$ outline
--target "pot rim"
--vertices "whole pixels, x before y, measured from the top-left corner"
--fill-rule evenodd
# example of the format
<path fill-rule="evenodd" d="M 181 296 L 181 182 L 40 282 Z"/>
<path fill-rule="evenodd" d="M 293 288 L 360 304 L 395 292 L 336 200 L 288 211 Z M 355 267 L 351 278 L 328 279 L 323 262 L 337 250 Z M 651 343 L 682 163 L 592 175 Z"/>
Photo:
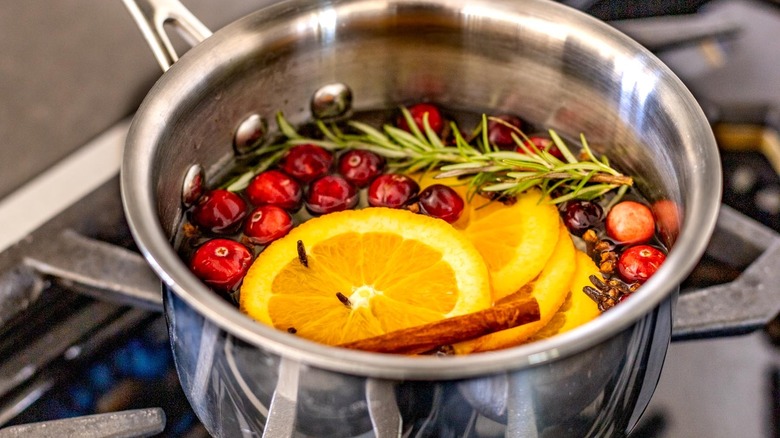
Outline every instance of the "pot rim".
<path fill-rule="evenodd" d="M 370 353 L 330 347 L 287 334 L 252 320 L 218 296 L 192 275 L 173 248 L 158 219 L 151 171 L 159 137 L 164 128 L 164 117 L 187 78 L 204 71 L 202 59 L 209 57 L 220 43 L 242 33 L 242 28 L 260 14 L 268 13 L 266 9 L 255 12 L 225 27 L 187 53 L 166 72 L 149 93 L 136 114 L 128 134 L 121 172 L 121 192 L 128 224 L 143 255 L 165 285 L 207 319 L 236 337 L 281 356 L 321 368 L 351 374 L 382 378 L 425 380 L 458 379 L 534 366 L 572 355 L 612 337 L 647 315 L 674 291 L 694 266 L 705 249 L 715 225 L 720 204 L 721 180 L 719 157 L 714 137 L 702 110 L 686 87 L 662 62 L 636 42 L 604 23 L 583 13 L 555 3 L 530 0 L 534 7 L 556 8 L 577 24 L 594 29 L 605 41 L 636 53 L 653 66 L 680 107 L 679 122 L 688 142 L 702 142 L 711 152 L 707 157 L 695 156 L 702 164 L 691 169 L 683 222 L 679 236 L 659 271 L 641 287 L 642 298 L 629 300 L 588 323 L 571 331 L 548 339 L 503 350 L 453 357 L 410 357 Z M 487 8 L 498 3 L 484 0 L 467 2 L 473 11 L 475 5 Z M 449 8 L 466 6 L 466 0 L 441 0 Z M 305 0 L 294 0 L 294 4 L 311 4 Z M 330 8 L 344 2 L 333 2 Z M 438 3 L 432 0 L 423 3 Z"/>

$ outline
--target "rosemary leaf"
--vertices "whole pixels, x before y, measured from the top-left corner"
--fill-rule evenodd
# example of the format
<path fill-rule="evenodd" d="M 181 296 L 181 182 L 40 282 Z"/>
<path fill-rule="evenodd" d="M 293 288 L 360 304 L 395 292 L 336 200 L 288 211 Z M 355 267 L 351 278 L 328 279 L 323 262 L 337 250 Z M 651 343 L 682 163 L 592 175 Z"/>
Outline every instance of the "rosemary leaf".
<path fill-rule="evenodd" d="M 408 147 L 418 151 L 431 150 L 431 147 L 427 145 L 416 136 L 409 133 L 399 128 L 387 125 L 385 127 L 385 131 L 390 138 L 402 146 Z"/>
<path fill-rule="evenodd" d="M 230 189 L 239 190 L 247 185 L 253 176 L 271 166 L 292 146 L 305 143 L 314 144 L 335 152 L 347 149 L 365 149 L 386 157 L 389 169 L 404 173 L 430 172 L 437 178 L 460 178 L 467 187 L 469 199 L 479 192 L 497 193 L 501 196 L 513 196 L 535 187 L 554 198 L 552 202 L 557 203 L 572 199 L 593 199 L 615 189 L 622 195 L 633 182 L 632 178 L 622 174 L 610 166 L 606 156 L 596 157 L 583 135 L 580 136 L 583 161 L 579 161 L 555 131 L 549 130 L 552 141 L 565 157 L 562 161 L 545 149 L 541 150 L 518 128 L 498 118 L 489 118 L 484 114 L 470 136 L 465 139 L 456 123 L 449 124 L 455 144 L 449 146 L 431 127 L 426 113 L 423 117 L 421 130 L 406 108 L 400 109 L 409 127 L 409 132 L 388 124 L 379 129 L 358 121 L 348 121 L 349 132 L 345 132 L 336 124 L 315 123 L 323 138 L 304 138 L 288 123 L 281 112 L 277 113 L 279 129 L 286 139 L 263 148 L 255 154 L 260 162 L 252 169 L 229 183 Z M 488 120 L 508 126 L 519 151 L 501 151 L 489 141 Z"/>
<path fill-rule="evenodd" d="M 574 199 L 580 199 L 591 200 L 603 195 L 616 188 L 614 185 L 600 184 L 586 187 L 578 192 L 570 192 L 553 199 L 552 203 L 556 204 L 568 201 Z"/>
<path fill-rule="evenodd" d="M 304 138 L 290 139 L 286 144 L 287 148 L 298 145 L 306 144 L 310 144 L 322 147 L 322 148 L 333 151 L 342 149 L 344 147 L 334 142 L 325 140 L 321 140 Z"/>
<path fill-rule="evenodd" d="M 420 130 L 416 122 L 411 114 L 407 108 L 401 106 L 401 111 L 407 125 L 410 130 L 412 135 L 419 141 L 423 143 L 426 141 L 425 137 Z M 428 113 L 423 113 L 424 120 L 428 119 Z M 400 130 L 404 132 L 406 131 Z"/>
<path fill-rule="evenodd" d="M 484 162 L 462 162 L 464 163 L 459 163 L 441 166 L 440 170 L 443 171 L 455 170 L 468 169 L 485 169 L 486 167 Z"/>
<path fill-rule="evenodd" d="M 558 135 L 553 129 L 548 130 L 550 136 L 554 143 L 562 153 L 567 162 L 574 163 L 578 161 L 565 143 Z"/>
<path fill-rule="evenodd" d="M 609 211 L 612 207 L 620 201 L 627 191 L 629 187 L 630 186 L 624 185 L 623 185 L 618 188 L 616 195 L 609 201 L 605 208 L 605 211 Z"/>
<path fill-rule="evenodd" d="M 277 112 L 276 116 L 277 124 L 282 134 L 289 139 L 302 138 L 293 127 L 287 121 L 284 117 L 282 112 Z"/>
<path fill-rule="evenodd" d="M 517 180 L 521 180 L 526 179 L 532 177 L 538 177 L 540 173 L 536 172 L 532 172 L 528 171 L 530 172 L 508 172 L 506 175 L 507 177 L 516 179 Z"/>
<path fill-rule="evenodd" d="M 225 189 L 232 192 L 240 191 L 246 188 L 254 176 L 266 170 L 282 157 L 287 151 L 286 147 L 272 154 L 250 170 L 242 174 L 233 180 L 227 183 Z"/>
<path fill-rule="evenodd" d="M 489 137 L 488 121 L 487 117 L 484 113 L 482 116 L 482 147 L 484 153 L 490 153 L 492 150 L 490 146 Z"/>
<path fill-rule="evenodd" d="M 366 143 L 361 143 L 357 142 L 355 143 L 350 143 L 350 148 L 368 150 L 386 158 L 397 159 L 401 159 L 408 158 L 409 154 L 403 151 L 388 149 L 384 148 L 383 146 Z"/>
<path fill-rule="evenodd" d="M 339 145 L 343 144 L 343 140 L 326 126 L 324 122 L 320 120 L 317 120 L 316 124 L 325 137 L 333 143 Z"/>
<path fill-rule="evenodd" d="M 503 183 L 481 186 L 481 190 L 487 192 L 497 192 L 509 190 L 517 186 L 517 183 L 513 182 L 509 182 Z"/>
<path fill-rule="evenodd" d="M 352 127 L 362 132 L 370 139 L 378 143 L 383 144 L 392 144 L 392 142 L 380 131 L 371 126 L 361 122 L 357 121 L 350 121 L 349 124 Z"/>
<path fill-rule="evenodd" d="M 445 148 L 445 146 L 441 140 L 438 135 L 431 127 L 428 121 L 428 117 L 429 113 L 425 113 L 423 120 L 424 128 L 427 138 L 427 140 L 432 147 L 431 148 L 432 150 Z"/>

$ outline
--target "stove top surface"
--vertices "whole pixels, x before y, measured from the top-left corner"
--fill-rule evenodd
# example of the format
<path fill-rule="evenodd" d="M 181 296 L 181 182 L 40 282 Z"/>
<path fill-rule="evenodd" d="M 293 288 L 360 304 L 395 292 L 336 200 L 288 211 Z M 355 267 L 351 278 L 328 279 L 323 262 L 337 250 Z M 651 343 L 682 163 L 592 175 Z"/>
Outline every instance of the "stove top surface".
<path fill-rule="evenodd" d="M 722 0 L 692 3 L 678 12 L 697 10 L 696 19 L 717 24 L 730 31 L 658 51 L 659 56 L 681 77 L 701 102 L 716 127 L 753 125 L 762 134 L 737 141 L 725 134 L 722 138 L 725 202 L 780 232 L 780 189 L 778 157 L 773 157 L 772 133 L 780 132 L 780 68 L 780 46 L 773 44 L 780 35 L 780 7 L 769 2 Z M 777 321 L 766 329 L 747 336 L 672 344 L 656 393 L 632 437 L 751 437 L 780 436 L 780 351 L 777 347 Z M 0 424 L 25 423 L 135 407 L 163 406 L 169 417 L 165 436 L 201 436 L 205 434 L 187 406 L 171 372 L 171 360 L 159 318 L 144 312 L 130 313 L 120 306 L 103 309 L 109 314 L 137 322 L 139 329 L 84 349 L 78 356 L 81 373 L 68 372 L 68 380 L 50 378 L 67 368 L 66 345 L 60 355 L 46 364 L 53 367 L 28 383 L 26 392 L 0 393 Z M 69 158 L 59 165 L 65 176 L 41 175 L 0 201 L 0 222 L 13 221 L 17 226 L 0 238 L 0 269 L 3 275 L 23 275 L 8 267 L 14 266 L 26 249 L 35 247 L 62 228 L 48 221 L 61 222 L 62 227 L 81 221 L 69 206 L 79 199 L 87 206 L 74 209 L 84 211 L 113 211 L 103 223 L 80 223 L 74 227 L 99 231 L 97 237 L 134 249 L 121 217 L 121 205 L 116 201 L 118 182 L 112 176 L 118 167 L 118 157 L 127 127 L 126 120 L 89 145 L 101 158 Z M 65 200 L 53 191 L 94 165 L 94 160 L 111 162 L 105 175 L 83 179 L 80 192 Z M 600 17 L 626 19 L 626 14 L 611 13 L 609 2 L 569 1 Z M 93 305 L 90 299 L 78 298 L 63 285 L 42 285 L 47 294 L 67 296 L 85 306 Z M 151 397 L 142 389 L 151 383 L 165 389 L 162 398 Z M 43 196 L 52 196 L 47 209 L 30 211 Z M 34 325 L 26 328 L 17 322 L 16 337 L 35 330 Z M 108 323 L 101 327 L 106 336 L 119 328 Z M 6 325 L 0 332 L 0 340 L 12 339 Z M 620 21 L 615 24 L 628 32 L 632 24 Z M 9 321 L 0 310 L 0 329 Z M 11 351 L 9 345 L 0 342 L 0 352 Z M 701 269 L 700 275 L 712 275 L 712 270 Z M 22 245 L 9 246 L 23 237 Z M 656 15 L 646 9 L 641 15 Z"/>

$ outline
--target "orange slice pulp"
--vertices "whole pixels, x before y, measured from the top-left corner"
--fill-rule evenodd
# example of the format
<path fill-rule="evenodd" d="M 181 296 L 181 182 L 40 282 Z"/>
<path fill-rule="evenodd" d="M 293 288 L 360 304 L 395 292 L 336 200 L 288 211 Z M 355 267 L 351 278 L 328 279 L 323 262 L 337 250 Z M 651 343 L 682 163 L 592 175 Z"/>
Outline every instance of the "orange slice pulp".
<path fill-rule="evenodd" d="M 583 292 L 584 286 L 593 286 L 589 278 L 592 274 L 601 277 L 599 269 L 590 257 L 581 251 L 576 252 L 576 269 L 572 279 L 570 291 L 563 304 L 546 325 L 535 334 L 529 341 L 534 341 L 544 339 L 569 331 L 586 323 L 600 315 L 597 304 Z"/>
<path fill-rule="evenodd" d="M 330 345 L 337 345 L 484 309 L 492 305 L 488 270 L 480 254 L 469 240 L 446 222 L 406 211 L 383 208 L 367 208 L 329 214 L 307 221 L 267 247 L 257 258 L 244 279 L 240 292 L 240 309 L 253 318 L 282 330 L 294 331 L 299 336 Z M 306 257 L 299 257 L 298 241 L 303 245 Z"/>
<path fill-rule="evenodd" d="M 461 216 L 454 226 L 462 231 L 467 238 L 474 244 L 487 264 L 490 274 L 494 301 L 498 301 L 515 292 L 539 275 L 553 253 L 559 234 L 568 234 L 568 230 L 559 228 L 560 220 L 557 208 L 537 190 L 530 190 L 517 196 L 516 202 L 509 205 L 477 195 L 469 198 L 467 186 L 454 179 L 435 179 L 427 175 L 418 179 L 422 188 L 437 183 L 448 185 L 458 192 L 464 199 L 469 199 Z"/>

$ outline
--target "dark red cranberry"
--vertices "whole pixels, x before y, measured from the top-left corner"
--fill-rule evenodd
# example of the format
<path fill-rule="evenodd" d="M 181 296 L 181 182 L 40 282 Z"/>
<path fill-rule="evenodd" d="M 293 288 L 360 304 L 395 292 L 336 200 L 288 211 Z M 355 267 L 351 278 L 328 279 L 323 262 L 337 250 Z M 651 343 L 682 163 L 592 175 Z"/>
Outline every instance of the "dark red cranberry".
<path fill-rule="evenodd" d="M 410 106 L 408 109 L 415 123 L 421 132 L 425 133 L 423 121 L 427 113 L 428 123 L 430 127 L 436 134 L 441 135 L 444 129 L 445 123 L 439 108 L 434 105 L 427 103 L 421 103 Z M 407 122 L 404 116 L 400 115 L 397 121 L 397 126 L 402 129 L 407 131 L 411 131 Z"/>
<path fill-rule="evenodd" d="M 283 172 L 276 170 L 270 170 L 261 173 L 254 177 L 246 189 L 247 196 L 252 203 L 256 205 L 276 205 L 288 211 L 295 211 L 299 209 L 302 203 L 303 192 L 298 182 L 288 175 Z"/>
<path fill-rule="evenodd" d="M 318 215 L 350 209 L 354 207 L 358 201 L 358 194 L 355 187 L 339 175 L 327 175 L 311 183 L 308 189 L 305 204 L 310 213 Z"/>
<path fill-rule="evenodd" d="M 564 161 L 564 155 L 553 141 L 553 140 L 547 137 L 538 135 L 529 136 L 526 146 L 530 151 L 535 149 L 540 151 L 545 150 L 558 159 Z M 522 153 L 526 153 L 522 148 L 518 146 L 515 151 Z"/>
<path fill-rule="evenodd" d="M 618 270 L 624 281 L 631 283 L 637 282 L 642 284 L 646 281 L 655 273 L 665 260 L 665 254 L 657 248 L 647 245 L 637 245 L 626 249 L 620 256 L 618 260 Z"/>
<path fill-rule="evenodd" d="M 243 245 L 230 239 L 218 238 L 207 241 L 196 250 L 190 264 L 191 271 L 200 279 L 210 287 L 218 291 L 227 292 L 235 289 L 245 275 L 251 264 L 253 258 L 251 252 Z"/>
<path fill-rule="evenodd" d="M 411 178 L 405 175 L 395 174 L 384 174 L 377 177 L 370 185 L 368 189 L 368 202 L 370 206 L 379 207 L 400 208 L 406 205 L 414 199 L 419 192 L 420 188 L 417 182 Z"/>
<path fill-rule="evenodd" d="M 430 216 L 442 219 L 449 223 L 453 223 L 458 220 L 463 211 L 465 205 L 464 201 L 458 193 L 450 187 L 440 184 L 435 184 L 428 187 L 421 192 L 419 198 L 419 205 L 421 212 Z"/>
<path fill-rule="evenodd" d="M 244 226 L 244 234 L 253 242 L 262 245 L 270 243 L 286 235 L 293 227 L 293 223 L 292 218 L 288 212 L 278 206 L 272 205 L 265 205 L 255 208 L 249 215 L 249 217 Z"/>
<path fill-rule="evenodd" d="M 561 215 L 565 225 L 571 233 L 580 236 L 589 228 L 594 228 L 601 224 L 604 218 L 603 208 L 598 203 L 582 200 L 567 201 L 561 208 Z"/>
<path fill-rule="evenodd" d="M 291 148 L 280 161 L 280 166 L 284 172 L 306 183 L 308 183 L 328 173 L 333 160 L 332 154 L 326 150 L 318 146 L 310 144 L 303 144 Z"/>
<path fill-rule="evenodd" d="M 350 150 L 340 156 L 338 164 L 338 172 L 349 182 L 360 188 L 368 186 L 374 178 L 375 178 L 381 173 L 385 163 L 384 159 L 380 156 L 372 152 L 365 150 Z"/>
<path fill-rule="evenodd" d="M 523 138 L 517 131 L 522 129 L 523 123 L 521 119 L 512 115 L 499 115 L 488 119 L 488 138 L 491 143 L 502 149 L 511 149 L 517 145 L 512 136 L 513 132 L 518 138 Z"/>
<path fill-rule="evenodd" d="M 650 240 L 653 236 L 655 232 L 655 222 L 651 209 L 645 205 L 634 201 L 624 201 L 613 206 L 607 215 L 606 222 L 606 231 L 608 236 L 623 244 L 629 244 L 644 243 Z"/>
<path fill-rule="evenodd" d="M 193 209 L 191 217 L 192 222 L 202 230 L 217 233 L 225 233 L 229 234 L 238 230 L 248 210 L 246 202 L 238 195 L 232 192 L 222 189 L 218 189 L 207 192 L 203 195 Z"/>

